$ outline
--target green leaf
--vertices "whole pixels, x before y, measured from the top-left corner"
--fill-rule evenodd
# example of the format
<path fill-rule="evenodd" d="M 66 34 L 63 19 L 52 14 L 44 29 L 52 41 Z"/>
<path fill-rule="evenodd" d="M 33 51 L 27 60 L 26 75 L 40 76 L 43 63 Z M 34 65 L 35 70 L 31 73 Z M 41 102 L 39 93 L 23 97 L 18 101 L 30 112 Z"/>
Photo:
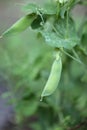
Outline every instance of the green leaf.
<path fill-rule="evenodd" d="M 37 109 L 38 105 L 38 102 L 37 102 L 33 100 L 28 100 L 30 101 L 23 101 L 19 102 L 18 106 L 16 107 L 16 111 L 17 113 L 21 113 L 21 115 L 26 116 L 30 116 L 34 114 Z"/>
<path fill-rule="evenodd" d="M 42 26 L 41 23 L 44 23 L 46 21 L 46 17 L 42 15 L 43 16 L 38 15 L 36 19 L 33 21 L 31 25 L 32 29 L 36 29 L 41 27 Z"/>
<path fill-rule="evenodd" d="M 67 25 L 67 20 L 65 19 L 60 19 L 54 23 L 54 26 L 49 24 L 50 30 L 48 27 L 48 23 L 47 25 L 45 24 L 47 26 L 44 26 L 44 29 L 40 31 L 42 35 L 45 39 L 46 43 L 51 46 L 60 48 L 61 47 L 67 48 L 68 49 L 72 49 L 75 45 L 79 44 L 80 40 L 77 35 L 77 33 L 76 33 L 73 21 L 70 19 L 69 20 Z"/>
<path fill-rule="evenodd" d="M 39 6 L 37 4 L 33 3 L 30 3 L 26 5 L 23 7 L 23 10 L 28 11 L 28 13 L 37 13 L 38 9 L 39 11 Z"/>
<path fill-rule="evenodd" d="M 50 3 L 46 3 L 42 5 L 38 5 L 35 3 L 30 3 L 26 5 L 25 5 L 23 9 L 27 12 L 30 13 L 34 13 L 38 14 L 40 11 L 40 13 L 45 14 L 51 15 L 56 14 L 57 10 L 57 8 L 56 4 L 53 4 L 49 2 Z"/>
<path fill-rule="evenodd" d="M 55 4 L 49 3 L 45 3 L 42 8 L 41 11 L 44 15 L 45 14 L 52 15 L 57 13 L 57 6 Z"/>

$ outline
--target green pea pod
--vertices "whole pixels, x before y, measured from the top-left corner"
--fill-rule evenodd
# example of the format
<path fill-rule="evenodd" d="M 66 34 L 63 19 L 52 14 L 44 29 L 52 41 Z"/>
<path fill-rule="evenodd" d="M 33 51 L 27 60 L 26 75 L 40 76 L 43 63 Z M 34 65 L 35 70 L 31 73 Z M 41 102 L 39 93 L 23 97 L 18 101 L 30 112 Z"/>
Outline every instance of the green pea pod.
<path fill-rule="evenodd" d="M 61 57 L 58 55 L 55 60 L 52 66 L 51 72 L 45 87 L 41 95 L 41 102 L 44 96 L 48 96 L 52 94 L 55 90 L 57 88 L 61 75 L 62 68 L 62 64 Z"/>
<path fill-rule="evenodd" d="M 6 31 L 2 34 L 2 36 L 12 34 L 17 34 L 22 32 L 28 28 L 36 17 L 36 15 L 34 14 L 29 14 L 20 19 L 14 24 Z"/>

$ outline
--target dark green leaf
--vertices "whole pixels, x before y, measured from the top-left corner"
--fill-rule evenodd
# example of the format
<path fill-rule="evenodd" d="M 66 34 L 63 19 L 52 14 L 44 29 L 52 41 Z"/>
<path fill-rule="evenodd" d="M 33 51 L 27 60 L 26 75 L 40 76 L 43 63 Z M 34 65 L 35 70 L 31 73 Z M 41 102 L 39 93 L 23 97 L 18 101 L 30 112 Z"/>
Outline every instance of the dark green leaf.
<path fill-rule="evenodd" d="M 41 27 L 41 23 L 44 23 L 46 21 L 46 17 L 42 15 L 42 18 L 39 14 L 36 19 L 33 21 L 31 25 L 32 29 L 36 29 L 40 27 Z"/>

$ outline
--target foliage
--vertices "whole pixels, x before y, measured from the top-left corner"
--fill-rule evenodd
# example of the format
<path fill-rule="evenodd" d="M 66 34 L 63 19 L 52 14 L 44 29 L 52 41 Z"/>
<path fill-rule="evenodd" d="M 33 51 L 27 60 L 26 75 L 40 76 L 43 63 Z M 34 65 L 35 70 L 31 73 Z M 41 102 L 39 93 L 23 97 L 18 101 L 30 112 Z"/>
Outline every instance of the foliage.
<path fill-rule="evenodd" d="M 87 87 L 87 44 L 86 46 L 87 38 L 87 20 L 82 20 L 82 24 L 80 24 L 77 31 L 75 26 L 77 21 L 74 21 L 70 12 L 73 6 L 77 5 L 77 3 L 81 4 L 86 3 L 79 0 L 69 0 L 62 3 L 57 1 L 53 1 L 44 3 L 44 4 L 39 6 L 35 3 L 25 5 L 23 8 L 28 15 L 34 17 L 29 17 L 29 24 L 23 28 L 23 24 L 26 24 L 26 21 L 22 21 L 20 20 L 7 31 L 1 35 L 4 37 L 4 42 L 2 38 L 2 43 L 0 46 L 0 59 L 1 63 L 0 66 L 0 70 L 1 74 L 6 81 L 8 81 L 10 88 L 10 92 L 6 93 L 3 97 L 11 97 L 9 103 L 13 103 L 15 108 L 16 114 L 16 121 L 22 123 L 26 117 L 37 117 L 37 121 L 34 122 L 28 125 L 35 130 L 65 130 L 73 128 L 81 122 L 87 117 L 87 93 L 86 95 Z M 61 57 L 62 61 L 62 70 L 60 82 L 55 92 L 49 97 L 45 97 L 41 103 L 40 98 L 42 90 L 48 78 L 50 72 L 51 66 L 55 56 L 55 52 L 60 53 L 59 57 Z M 87 122 L 85 126 L 81 126 L 80 130 L 85 130 L 87 126 Z M 19 36 L 20 32 L 24 31 L 26 27 L 27 27 L 31 26 L 31 27 L 20 35 Z M 21 21 L 22 29 L 19 25 Z M 44 44 L 45 41 L 48 45 Z M 80 34 L 79 32 L 80 29 Z"/>

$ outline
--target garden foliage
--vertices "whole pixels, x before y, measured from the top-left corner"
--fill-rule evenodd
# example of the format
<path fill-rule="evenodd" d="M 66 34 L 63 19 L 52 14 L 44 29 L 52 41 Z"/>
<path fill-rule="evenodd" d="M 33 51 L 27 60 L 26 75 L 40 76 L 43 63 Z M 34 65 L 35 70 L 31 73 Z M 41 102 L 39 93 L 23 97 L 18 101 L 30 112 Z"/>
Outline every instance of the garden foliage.
<path fill-rule="evenodd" d="M 36 117 L 37 119 L 36 121 L 29 124 L 30 127 L 36 130 L 70 130 L 82 122 L 87 119 L 87 58 L 87 18 L 85 17 L 81 21 L 81 23 L 76 23 L 78 22 L 72 14 L 72 9 L 78 4 L 87 5 L 87 1 L 73 0 L 54 0 L 46 2 L 42 4 L 30 3 L 24 6 L 23 9 L 26 15 L 17 22 L 9 29 L 2 34 L 2 40 L 4 37 L 4 41 L 0 46 L 0 73 L 7 82 L 9 87 L 9 91 L 2 95 L 5 98 L 9 96 L 12 99 L 8 102 L 14 104 L 16 115 L 16 121 L 21 123 L 28 117 Z M 54 60 L 55 63 L 55 58 L 58 53 L 61 60 L 59 63 L 61 71 L 58 70 L 59 75 L 57 84 L 51 82 L 49 86 L 46 87 L 51 87 L 51 91 L 49 94 L 48 90 L 43 94 L 42 90 L 49 79 L 55 81 L 55 73 L 48 79 L 50 72 L 52 68 L 51 67 Z M 77 127 L 82 130 L 86 130 L 87 126 L 87 122 L 83 125 Z M 41 93 L 45 96 L 40 103 Z M 55 87 L 56 91 L 53 90 Z M 56 88 L 56 85 L 59 86 Z"/>

